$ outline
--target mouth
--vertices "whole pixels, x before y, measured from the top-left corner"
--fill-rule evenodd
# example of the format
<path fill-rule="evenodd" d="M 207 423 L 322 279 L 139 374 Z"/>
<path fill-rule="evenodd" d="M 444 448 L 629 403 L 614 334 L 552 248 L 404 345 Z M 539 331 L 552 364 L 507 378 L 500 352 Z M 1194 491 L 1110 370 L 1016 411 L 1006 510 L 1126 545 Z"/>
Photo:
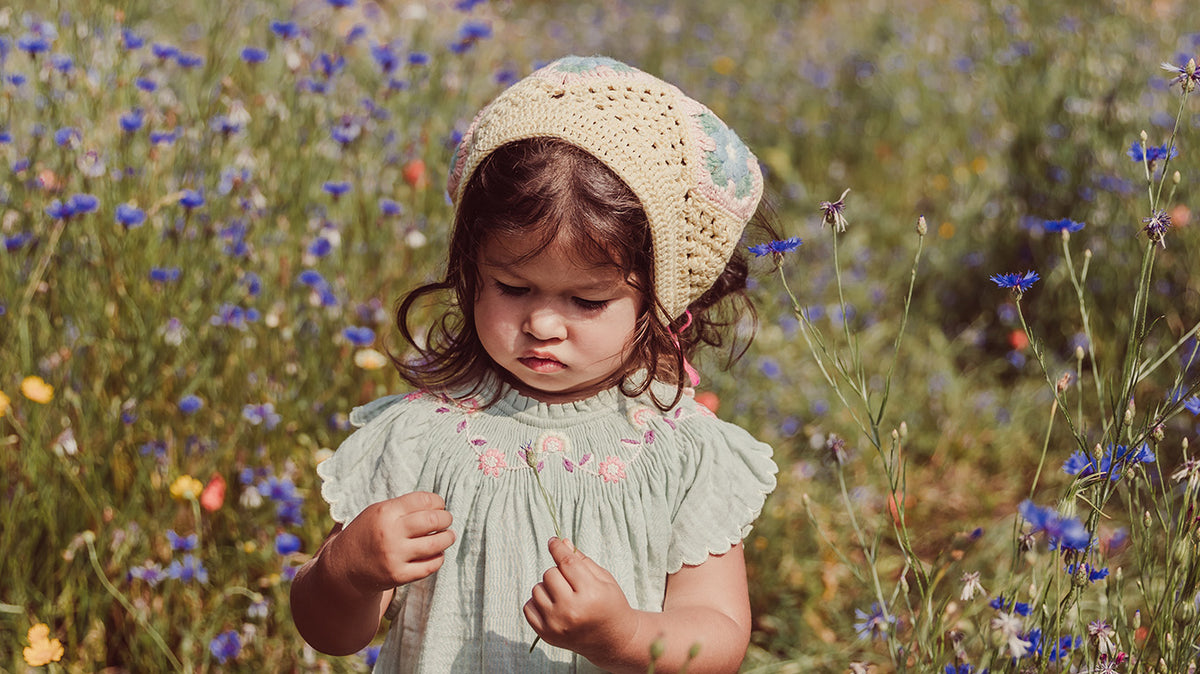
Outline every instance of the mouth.
<path fill-rule="evenodd" d="M 552 358 L 533 356 L 522 357 L 517 359 L 523 366 L 535 372 L 543 374 L 557 372 L 566 368 L 566 365 Z"/>

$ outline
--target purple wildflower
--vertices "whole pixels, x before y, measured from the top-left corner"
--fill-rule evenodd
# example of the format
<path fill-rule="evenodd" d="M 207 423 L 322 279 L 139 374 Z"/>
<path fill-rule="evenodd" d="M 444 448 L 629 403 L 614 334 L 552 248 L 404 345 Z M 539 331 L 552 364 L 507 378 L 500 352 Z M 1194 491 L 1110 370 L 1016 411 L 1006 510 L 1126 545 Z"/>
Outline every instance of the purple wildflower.
<path fill-rule="evenodd" d="M 1086 223 L 1074 221 L 1068 218 L 1058 220 L 1046 221 L 1042 223 L 1043 229 L 1047 232 L 1067 232 L 1072 233 L 1080 231 L 1084 227 Z"/>
<path fill-rule="evenodd" d="M 209 645 L 210 652 L 213 656 L 220 664 L 224 664 L 228 661 L 236 658 L 240 653 L 242 646 L 238 632 L 231 630 L 222 632 L 212 639 Z"/>
<path fill-rule="evenodd" d="M 1172 227 L 1172 220 L 1170 215 L 1166 211 L 1158 210 L 1149 217 L 1141 219 L 1145 225 L 1143 228 L 1150 240 L 1158 243 L 1165 249 L 1165 233 Z"/>
<path fill-rule="evenodd" d="M 261 63 L 267 60 L 269 53 L 264 49 L 252 46 L 247 46 L 241 50 L 240 55 L 243 61 L 251 65 Z"/>
<path fill-rule="evenodd" d="M 186 554 L 182 561 L 178 560 L 173 560 L 166 570 L 167 577 L 185 582 L 190 582 L 194 580 L 205 585 L 208 581 L 208 573 L 201 560 L 196 558 L 190 554 Z"/>
<path fill-rule="evenodd" d="M 282 556 L 285 556 L 299 551 L 301 547 L 301 541 L 296 535 L 286 532 L 280 532 L 275 539 L 275 548 L 277 553 Z"/>

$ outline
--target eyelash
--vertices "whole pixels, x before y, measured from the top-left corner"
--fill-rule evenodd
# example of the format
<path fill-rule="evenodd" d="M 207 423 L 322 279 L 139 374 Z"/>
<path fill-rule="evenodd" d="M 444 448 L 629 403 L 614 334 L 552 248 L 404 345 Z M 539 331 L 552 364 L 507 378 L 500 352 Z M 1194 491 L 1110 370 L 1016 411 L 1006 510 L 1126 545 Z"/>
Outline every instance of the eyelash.
<path fill-rule="evenodd" d="M 572 298 L 575 305 L 586 312 L 598 312 L 606 308 L 610 300 L 589 300 L 577 297 Z M 502 295 L 516 297 L 521 296 L 528 292 L 527 288 L 514 287 L 495 280 L 495 285 L 498 291 Z"/>

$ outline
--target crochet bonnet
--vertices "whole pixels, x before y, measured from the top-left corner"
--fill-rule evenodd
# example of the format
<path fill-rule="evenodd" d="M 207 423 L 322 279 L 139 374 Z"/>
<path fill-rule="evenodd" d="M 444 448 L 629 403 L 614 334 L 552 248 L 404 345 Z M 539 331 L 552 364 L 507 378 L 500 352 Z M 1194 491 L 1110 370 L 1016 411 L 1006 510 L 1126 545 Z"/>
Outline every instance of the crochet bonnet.
<path fill-rule="evenodd" d="M 683 94 L 677 87 L 611 58 L 568 56 L 550 63 L 510 87 L 478 113 L 456 149 L 448 180 L 448 192 L 456 208 L 474 171 L 483 159 L 505 143 L 537 137 L 559 138 L 591 154 L 616 173 L 638 197 L 649 220 L 653 248 L 655 294 L 671 320 L 682 315 L 690 303 L 708 290 L 724 269 L 760 199 L 764 182 L 757 160 L 736 134 L 705 106 Z"/>

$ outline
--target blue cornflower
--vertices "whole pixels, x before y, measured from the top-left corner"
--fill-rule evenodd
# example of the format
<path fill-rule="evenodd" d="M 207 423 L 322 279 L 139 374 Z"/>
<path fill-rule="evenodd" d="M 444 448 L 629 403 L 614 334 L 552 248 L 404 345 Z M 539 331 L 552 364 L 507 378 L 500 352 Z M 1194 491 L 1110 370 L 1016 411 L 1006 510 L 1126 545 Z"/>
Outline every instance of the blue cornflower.
<path fill-rule="evenodd" d="M 268 51 L 259 47 L 247 46 L 241 50 L 240 56 L 244 62 L 251 64 L 258 64 L 266 61 L 269 55 Z"/>
<path fill-rule="evenodd" d="M 1046 221 L 1041 224 L 1046 232 L 1067 232 L 1072 233 L 1080 231 L 1084 227 L 1086 223 L 1074 221 L 1068 218 L 1058 220 Z"/>
<path fill-rule="evenodd" d="M 329 5 L 333 7 L 338 9 L 350 7 L 355 4 L 355 0 L 326 0 Z"/>
<path fill-rule="evenodd" d="M 361 133 L 361 125 L 353 116 L 345 115 L 331 127 L 331 137 L 343 146 L 349 144 L 358 138 Z"/>
<path fill-rule="evenodd" d="M 310 287 L 317 287 L 327 284 L 320 273 L 315 270 L 307 269 L 299 273 L 298 280 L 303 284 Z"/>
<path fill-rule="evenodd" d="M 252 272 L 247 272 L 239 282 L 239 283 L 244 286 L 248 295 L 252 297 L 255 297 L 259 295 L 262 289 L 262 283 L 260 277 L 256 274 Z"/>
<path fill-rule="evenodd" d="M 323 51 L 314 61 L 311 67 L 312 71 L 321 75 L 327 80 L 341 72 L 345 66 L 345 60 L 343 56 L 339 55 L 335 57 Z"/>
<path fill-rule="evenodd" d="M 76 215 L 90 213 L 96 210 L 99 205 L 99 199 L 91 194 L 83 193 L 77 193 L 69 197 L 68 202 L 72 214 Z"/>
<path fill-rule="evenodd" d="M 257 321 L 260 317 L 258 310 L 253 308 L 248 309 L 228 303 L 223 303 L 218 308 L 217 313 L 210 317 L 210 325 L 218 327 L 223 326 L 245 331 L 248 327 L 248 323 Z"/>
<path fill-rule="evenodd" d="M 786 239 L 773 241 L 766 243 L 751 246 L 747 249 L 757 257 L 759 257 L 770 254 L 781 255 L 797 248 L 802 244 L 802 240 L 798 237 L 793 237 Z"/>
<path fill-rule="evenodd" d="M 1147 443 L 1143 443 L 1137 447 L 1131 449 L 1123 445 L 1110 445 L 1104 455 L 1099 461 L 1080 450 L 1076 450 L 1064 463 L 1062 467 L 1065 473 L 1085 477 L 1098 473 L 1106 476 L 1113 482 L 1118 481 L 1131 465 L 1139 463 L 1152 463 L 1157 459 Z"/>
<path fill-rule="evenodd" d="M 1028 271 L 1024 273 L 1009 273 L 992 275 L 989 279 L 1000 287 L 1012 289 L 1014 293 L 1019 296 L 1030 289 L 1034 283 L 1040 279 L 1039 273 L 1032 271 Z"/>
<path fill-rule="evenodd" d="M 170 131 L 156 132 L 150 132 L 150 140 L 152 144 L 157 145 L 163 144 L 168 145 L 172 145 L 178 138 L 181 134 L 181 131 L 178 127 Z"/>
<path fill-rule="evenodd" d="M 172 561 L 166 571 L 167 577 L 179 580 L 183 582 L 190 582 L 194 580 L 205 585 L 208 581 L 208 573 L 201 560 L 196 558 L 190 554 L 186 554 L 182 561 L 178 560 Z"/>
<path fill-rule="evenodd" d="M 67 74 L 71 71 L 74 65 L 73 59 L 69 55 L 55 53 L 51 55 L 50 60 L 51 66 L 60 73 Z"/>
<path fill-rule="evenodd" d="M 1105 578 L 1109 575 L 1109 571 L 1107 567 L 1098 569 L 1085 562 L 1084 563 L 1075 563 L 1071 564 L 1066 567 L 1066 572 L 1073 577 L 1075 573 L 1080 570 L 1082 564 L 1082 569 L 1086 572 L 1088 581 L 1092 583 Z"/>
<path fill-rule="evenodd" d="M 280 555 L 288 555 L 299 551 L 301 547 L 301 541 L 296 535 L 286 532 L 282 532 L 276 535 L 275 544 L 276 552 Z"/>
<path fill-rule="evenodd" d="M 123 28 L 121 32 L 123 48 L 127 50 L 135 50 L 143 47 L 145 43 L 145 39 L 138 35 L 128 28 Z"/>
<path fill-rule="evenodd" d="M 869 614 L 864 612 L 859 609 L 855 609 L 856 618 L 860 621 L 854 626 L 860 639 L 883 639 L 895 621 L 895 617 L 884 615 L 882 607 L 878 603 L 874 603 Z"/>
<path fill-rule="evenodd" d="M 33 235 L 29 232 L 21 232 L 4 238 L 4 244 L 6 252 L 13 252 L 22 248 L 27 243 L 33 239 Z"/>
<path fill-rule="evenodd" d="M 487 0 L 456 0 L 454 7 L 459 11 L 468 12 L 472 10 L 476 5 L 483 4 Z"/>
<path fill-rule="evenodd" d="M 409 65 L 420 66 L 429 65 L 431 58 L 428 53 L 420 51 L 409 52 L 407 59 Z"/>
<path fill-rule="evenodd" d="M 191 552 L 197 547 L 198 541 L 198 535 L 194 533 L 187 536 L 181 536 L 172 529 L 167 529 L 167 538 L 173 551 L 187 552 Z"/>
<path fill-rule="evenodd" d="M 457 54 L 465 53 L 473 47 L 476 42 L 488 38 L 492 36 L 492 29 L 490 25 L 486 23 L 478 21 L 466 21 L 459 29 L 456 42 L 452 43 L 450 46 L 451 51 Z"/>
<path fill-rule="evenodd" d="M 945 674 L 974 674 L 975 670 L 974 666 L 970 664 L 964 663 L 956 665 L 952 663 L 945 666 L 944 671 Z M 985 674 L 988 670 L 984 670 Z"/>
<path fill-rule="evenodd" d="M 157 83 L 152 79 L 145 77 L 139 77 L 135 79 L 135 86 L 140 90 L 146 92 L 154 92 L 157 88 Z"/>
<path fill-rule="evenodd" d="M 189 394 L 181 398 L 178 404 L 179 410 L 185 414 L 192 414 L 202 408 L 204 403 L 202 399 L 193 394 Z"/>
<path fill-rule="evenodd" d="M 271 476 L 259 482 L 257 486 L 259 493 L 275 502 L 277 522 L 285 526 L 300 526 L 303 522 L 302 507 L 304 498 L 299 494 L 290 478 L 278 478 Z"/>
<path fill-rule="evenodd" d="M 380 198 L 378 203 L 381 213 L 386 216 L 395 216 L 402 215 L 404 212 L 403 206 L 399 203 L 389 198 Z"/>
<path fill-rule="evenodd" d="M 1134 162 L 1154 162 L 1160 160 L 1173 158 L 1178 156 L 1178 150 L 1173 146 L 1169 146 L 1165 144 L 1158 146 L 1146 145 L 1144 148 L 1140 142 L 1135 141 L 1127 152 L 1127 154 Z"/>
<path fill-rule="evenodd" d="M 151 588 L 155 587 L 163 580 L 167 577 L 160 565 L 148 560 L 143 565 L 135 566 L 130 568 L 127 575 L 128 580 L 137 579 L 146 582 Z"/>
<path fill-rule="evenodd" d="M 385 74 L 389 74 L 399 65 L 399 56 L 390 44 L 382 44 L 380 45 L 372 45 L 369 49 L 374 60 Z"/>
<path fill-rule="evenodd" d="M 268 402 L 260 404 L 248 404 L 243 406 L 242 417 L 252 425 L 256 426 L 261 425 L 267 430 L 272 430 L 281 422 L 282 418 L 275 410 L 273 404 Z"/>
<path fill-rule="evenodd" d="M 242 646 L 238 633 L 232 629 L 222 632 L 212 639 L 209 645 L 209 650 L 212 655 L 220 664 L 224 664 L 228 661 L 236 658 L 240 653 Z"/>
<path fill-rule="evenodd" d="M 58 199 L 54 199 L 45 209 L 45 213 L 54 219 L 58 219 L 65 220 L 75 215 L 69 203 L 64 203 Z"/>
<path fill-rule="evenodd" d="M 181 270 L 177 267 L 173 267 L 163 268 L 155 267 L 150 269 L 149 276 L 150 280 L 157 283 L 165 283 L 177 281 L 181 275 Z"/>
<path fill-rule="evenodd" d="M 9 131 L 5 130 L 0 130 L 0 144 L 8 144 L 13 141 L 13 137 Z"/>
<path fill-rule="evenodd" d="M 78 145 L 82 138 L 80 131 L 72 127 L 64 127 L 57 130 L 54 134 L 54 140 L 57 145 L 61 147 L 73 146 Z"/>
<path fill-rule="evenodd" d="M 1183 401 L 1183 408 L 1195 416 L 1200 414 L 1200 396 L 1191 396 L 1191 397 Z"/>
<path fill-rule="evenodd" d="M 117 206 L 115 214 L 115 221 L 123 226 L 127 229 L 135 228 L 143 224 L 146 218 L 146 213 L 141 209 L 131 205 L 122 203 Z"/>
<path fill-rule="evenodd" d="M 226 115 L 218 114 L 210 119 L 209 124 L 210 129 L 224 136 L 229 136 L 241 130 L 241 125 Z"/>
<path fill-rule="evenodd" d="M 367 27 L 362 24 L 355 24 L 346 35 L 344 39 L 346 44 L 351 44 L 363 38 L 367 33 Z"/>
<path fill-rule="evenodd" d="M 359 653 L 363 659 L 368 668 L 373 668 L 381 651 L 381 646 L 377 645 L 373 645 L 364 649 Z"/>
<path fill-rule="evenodd" d="M 276 20 L 271 22 L 269 25 L 270 30 L 279 38 L 285 40 L 293 39 L 299 35 L 299 30 L 296 23 L 288 21 L 280 21 Z"/>
<path fill-rule="evenodd" d="M 38 54 L 47 52 L 50 48 L 50 42 L 40 34 L 30 33 L 23 36 L 17 39 L 17 47 L 28 54 L 32 58 L 36 58 Z"/>
<path fill-rule="evenodd" d="M 329 239 L 322 237 L 317 237 L 310 244 L 307 249 L 307 252 L 312 255 L 319 258 L 324 257 L 332 251 L 333 246 Z"/>
<path fill-rule="evenodd" d="M 119 120 L 122 130 L 128 133 L 132 133 L 141 129 L 144 123 L 144 113 L 141 108 L 135 107 L 127 113 L 121 116 Z"/>
<path fill-rule="evenodd" d="M 350 182 L 345 181 L 327 181 L 322 185 L 323 190 L 331 195 L 336 199 L 347 193 L 351 188 Z"/>
<path fill-rule="evenodd" d="M 1091 534 L 1077 518 L 1063 516 L 1050 507 L 1040 508 L 1027 499 L 1020 504 L 1019 511 L 1022 517 L 1032 525 L 1032 535 L 1040 531 L 1045 531 L 1050 549 L 1060 548 L 1081 551 L 1086 549 L 1091 544 Z"/>
<path fill-rule="evenodd" d="M 204 65 L 204 58 L 198 55 L 182 52 L 178 52 L 175 56 L 175 60 L 178 65 L 185 68 L 195 68 Z"/>
<path fill-rule="evenodd" d="M 153 43 L 151 46 L 151 52 L 155 58 L 162 60 L 167 60 L 175 57 L 180 53 L 178 48 L 168 44 L 158 43 Z"/>
<path fill-rule="evenodd" d="M 179 204 L 189 210 L 197 208 L 204 205 L 205 201 L 203 193 L 203 190 L 198 190 L 184 189 L 179 199 Z"/>
<path fill-rule="evenodd" d="M 368 346 L 374 342 L 375 338 L 375 333 L 371 328 L 363 326 L 348 326 L 342 330 L 342 336 L 353 345 L 358 346 Z"/>

